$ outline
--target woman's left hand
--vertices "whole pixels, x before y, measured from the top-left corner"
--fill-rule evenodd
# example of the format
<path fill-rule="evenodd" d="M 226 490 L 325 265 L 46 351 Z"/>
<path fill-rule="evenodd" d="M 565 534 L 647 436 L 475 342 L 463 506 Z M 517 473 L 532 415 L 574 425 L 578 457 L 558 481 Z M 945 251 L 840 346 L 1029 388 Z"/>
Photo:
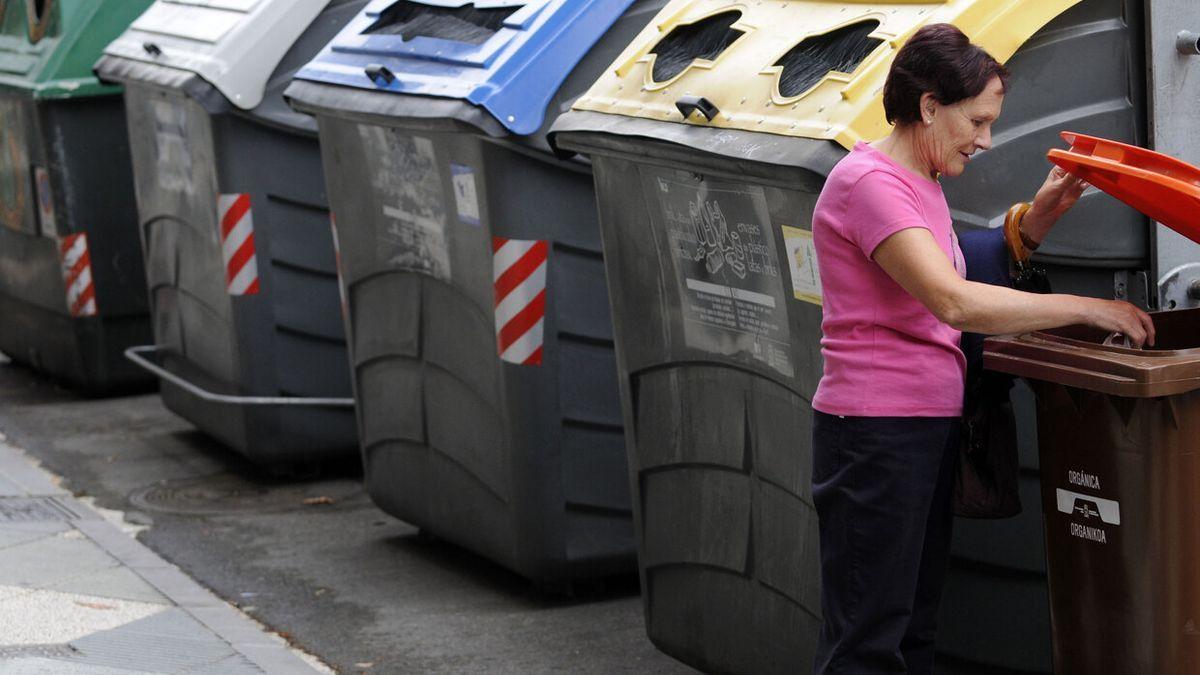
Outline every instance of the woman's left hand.
<path fill-rule="evenodd" d="M 1036 195 L 1029 211 L 1022 219 L 1021 228 L 1025 235 L 1035 242 L 1040 243 L 1059 218 L 1077 202 L 1088 184 L 1060 167 L 1054 166 Z"/>

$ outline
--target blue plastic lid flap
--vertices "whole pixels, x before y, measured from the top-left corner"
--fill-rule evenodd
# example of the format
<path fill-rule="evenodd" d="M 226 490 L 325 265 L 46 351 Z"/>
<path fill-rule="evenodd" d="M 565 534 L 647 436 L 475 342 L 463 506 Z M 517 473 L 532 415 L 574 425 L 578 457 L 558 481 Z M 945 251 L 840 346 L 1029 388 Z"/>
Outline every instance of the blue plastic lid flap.
<path fill-rule="evenodd" d="M 296 78 L 383 92 L 461 99 L 484 108 L 512 133 L 523 135 L 533 133 L 542 126 L 549 101 L 586 53 L 633 2 L 631 0 L 402 0 L 374 0 L 315 59 L 298 72 Z"/>

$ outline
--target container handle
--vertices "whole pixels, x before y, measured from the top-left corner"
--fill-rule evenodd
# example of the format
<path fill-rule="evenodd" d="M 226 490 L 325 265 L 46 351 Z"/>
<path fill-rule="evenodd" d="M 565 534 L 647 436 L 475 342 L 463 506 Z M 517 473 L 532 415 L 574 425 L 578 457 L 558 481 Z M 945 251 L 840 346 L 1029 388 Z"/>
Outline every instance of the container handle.
<path fill-rule="evenodd" d="M 296 406 L 354 408 L 355 402 L 353 398 L 282 397 L 237 396 L 214 393 L 201 388 L 158 365 L 142 355 L 158 354 L 160 348 L 155 345 L 129 347 L 124 353 L 126 358 L 141 368 L 203 400 L 214 403 L 249 406 Z"/>
<path fill-rule="evenodd" d="M 700 112 L 710 123 L 720 112 L 719 108 L 705 97 L 690 95 L 686 95 L 681 97 L 677 100 L 675 105 L 683 116 L 685 120 L 689 118 L 693 112 Z"/>
<path fill-rule="evenodd" d="M 369 64 L 364 69 L 365 74 L 378 86 L 384 86 L 389 85 L 396 79 L 395 75 L 390 69 L 383 65 L 379 64 Z"/>

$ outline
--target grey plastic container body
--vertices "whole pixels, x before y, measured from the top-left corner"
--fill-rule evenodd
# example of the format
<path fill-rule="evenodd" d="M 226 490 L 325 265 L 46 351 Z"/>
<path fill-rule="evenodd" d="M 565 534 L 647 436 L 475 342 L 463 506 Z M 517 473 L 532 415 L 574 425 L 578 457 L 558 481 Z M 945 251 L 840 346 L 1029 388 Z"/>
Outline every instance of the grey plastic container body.
<path fill-rule="evenodd" d="M 100 394 L 150 387 L 154 380 L 124 359 L 123 350 L 150 339 L 150 322 L 135 225 L 137 221 L 127 135 L 120 96 L 105 96 L 60 100 L 34 99 L 28 92 L 0 88 L 0 121 L 5 139 L 5 163 L 19 180 L 3 188 L 6 213 L 0 225 L 0 350 L 15 360 L 89 393 Z M 60 259 L 60 238 L 81 233 L 86 235 L 98 313 L 94 316 L 71 316 Z M 35 167 L 46 171 L 53 222 L 42 214 L 52 215 L 37 201 L 44 197 L 37 186 Z"/>
<path fill-rule="evenodd" d="M 811 668 L 819 611 L 816 521 L 809 494 L 811 401 L 820 373 L 820 309 L 793 298 L 782 225 L 807 229 L 816 193 L 832 160 L 818 158 L 835 150 L 797 149 L 803 141 L 680 126 L 586 112 L 558 127 L 558 145 L 590 155 L 595 168 L 630 456 L 643 591 L 649 636 L 661 650 L 710 672 L 790 673 Z M 997 224 L 1011 202 L 1030 199 L 1049 171 L 1045 149 L 1060 146 L 1058 131 L 1078 128 L 1132 142 L 1145 142 L 1139 3 L 1111 1 L 1078 4 L 1040 31 L 1008 62 L 1014 75 L 991 150 L 977 157 L 963 176 L 943 182 L 958 228 Z M 942 606 L 938 644 L 942 673 L 1051 671 L 1050 631 L 1038 484 L 1034 400 L 1023 386 L 1014 401 L 1020 416 L 1023 515 L 1006 521 L 959 521 Z M 663 218 L 662 180 L 690 184 L 692 193 L 762 194 L 755 227 L 771 232 L 785 300 L 794 374 L 790 377 L 727 351 L 730 340 L 714 340 L 712 351 L 687 335 L 698 324 L 693 295 L 671 255 L 671 230 Z M 1146 220 L 1101 194 L 1089 194 L 1060 224 L 1044 247 L 1056 290 L 1112 298 L 1115 271 L 1146 267 Z M 1100 65 L 1079 78 L 1080 59 Z M 696 280 L 721 284 L 693 266 Z"/>
<path fill-rule="evenodd" d="M 219 394 L 268 396 L 351 397 L 351 391 L 336 282 L 336 265 L 316 139 L 228 112 L 211 114 L 196 100 L 178 89 L 128 82 L 125 99 L 132 136 L 142 234 L 159 360 L 169 371 L 202 388 Z M 164 402 L 173 411 L 257 463 L 285 464 L 353 456 L 358 446 L 352 409 L 238 405 L 207 401 L 165 380 L 162 386 Z M 227 293 L 216 198 L 219 193 L 250 193 L 260 293 L 235 297 Z"/>
<path fill-rule="evenodd" d="M 267 86 L 264 102 L 252 111 L 240 111 L 197 75 L 153 65 L 106 57 L 97 67 L 103 76 L 125 83 L 143 245 L 159 365 L 199 388 L 219 395 L 352 399 L 352 390 L 339 300 L 335 254 L 315 121 L 288 109 L 281 96 L 293 72 L 319 50 L 364 3 L 360 0 L 336 3 L 319 16 L 281 61 Z M 352 406 L 287 406 L 213 402 L 164 379 L 161 394 L 170 409 L 258 464 L 277 466 L 357 457 L 358 442 Z M 233 296 L 226 289 L 226 266 L 220 236 L 217 194 L 249 194 L 259 286 L 257 294 Z"/>
<path fill-rule="evenodd" d="M 375 93 L 297 82 L 296 106 L 316 112 L 330 196 L 336 218 L 367 491 L 380 508 L 442 538 L 481 554 L 537 582 L 553 582 L 633 571 L 636 558 L 612 336 L 592 177 L 586 164 L 556 160 L 541 132 L 525 137 L 510 136 L 483 110 L 459 101 Z M 516 365 L 498 357 L 493 249 L 496 238 L 546 242 L 548 249 L 541 365 Z M 573 70 L 548 106 L 546 128 L 600 73 L 664 3 L 636 2 Z M 466 180 L 474 194 L 460 192 Z"/>
<path fill-rule="evenodd" d="M 348 323 L 368 494 L 385 511 L 540 582 L 633 570 L 635 557 L 611 330 L 590 175 L 576 167 L 485 140 L 476 134 L 405 130 L 322 117 L 320 123 L 329 189 L 336 216 L 341 265 L 348 299 Z M 549 242 L 542 365 L 516 365 L 499 359 L 494 313 L 493 237 Z M 479 224 L 464 223 L 458 214 L 451 166 L 473 173 Z M 415 213 L 420 222 L 388 214 Z"/>
<path fill-rule="evenodd" d="M 779 163 L 741 161 L 648 139 L 590 134 L 559 137 L 560 144 L 587 152 L 593 160 L 613 315 L 639 541 L 639 555 L 648 634 L 660 649 L 707 672 L 793 673 L 810 666 L 820 624 L 817 519 L 811 496 L 811 398 L 821 375 L 819 305 L 795 298 L 788 242 L 805 236 L 825 174 L 842 154 L 829 143 L 791 139 L 820 162 Z M 704 241 L 693 223 L 693 214 L 716 214 L 715 231 L 726 225 L 752 251 L 739 268 L 721 256 L 722 245 L 734 251 L 733 242 Z M 712 137 L 730 140 L 741 132 L 713 132 Z M 702 231 L 713 231 L 700 215 Z"/>

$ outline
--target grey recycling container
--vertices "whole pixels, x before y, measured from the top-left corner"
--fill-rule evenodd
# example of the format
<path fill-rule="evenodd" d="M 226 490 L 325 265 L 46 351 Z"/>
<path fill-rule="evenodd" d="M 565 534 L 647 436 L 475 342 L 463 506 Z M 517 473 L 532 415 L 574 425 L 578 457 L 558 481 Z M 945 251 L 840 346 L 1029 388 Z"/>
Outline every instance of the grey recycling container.
<path fill-rule="evenodd" d="M 290 470 L 298 465 L 357 458 L 357 442 L 352 393 L 337 285 L 336 264 L 315 121 L 288 108 L 281 95 L 293 72 L 310 58 L 361 8 L 363 0 L 262 0 L 233 7 L 159 0 L 108 48 L 96 68 L 103 78 L 124 84 L 143 246 L 154 327 L 154 344 L 129 351 L 130 358 L 160 376 L 165 406 L 247 458 L 271 470 Z"/>
<path fill-rule="evenodd" d="M 150 1 L 12 0 L 0 3 L 0 350 L 16 361 L 90 394 L 109 394 L 152 386 L 154 380 L 125 360 L 122 351 L 149 339 L 150 322 L 136 231 L 136 214 L 128 144 L 119 88 L 101 84 L 88 69 L 108 41 L 122 32 Z"/>
<path fill-rule="evenodd" d="M 492 560 L 540 584 L 635 570 L 635 554 L 612 337 L 592 179 L 586 163 L 560 160 L 549 151 L 544 131 L 659 9 L 661 2 L 566 1 L 495 3 L 496 7 L 448 7 L 453 3 L 376 0 L 300 73 L 286 94 L 296 108 L 317 116 L 339 247 L 367 491 L 384 511 Z"/>
<path fill-rule="evenodd" d="M 811 399 L 822 372 L 820 288 L 810 230 L 811 213 L 827 173 L 853 143 L 886 135 L 880 94 L 894 52 L 919 24 L 953 22 L 1015 71 L 992 149 L 975 159 L 964 176 L 944 183 L 958 228 L 997 227 L 1012 202 L 1031 198 L 1050 168 L 1044 157 L 1062 128 L 1081 127 L 1135 141 L 1143 135 L 1139 3 L 1099 0 L 1092 2 L 965 2 L 931 11 L 914 4 L 671 2 L 551 132 L 557 147 L 590 156 L 595 172 L 628 444 L 648 636 L 664 651 L 707 672 L 791 673 L 810 669 L 820 619 L 817 521 L 811 495 Z M 1021 394 L 1023 515 L 1006 521 L 959 521 L 940 619 L 939 673 L 1050 672 L 1051 653 L 1031 398 Z M 1115 274 L 1145 268 L 1145 224 L 1100 195 L 1088 194 L 1039 251 L 1041 262 L 1052 266 L 1052 281 L 1065 291 L 1113 297 Z M 1081 79 L 1080 60 L 1094 64 Z"/>

